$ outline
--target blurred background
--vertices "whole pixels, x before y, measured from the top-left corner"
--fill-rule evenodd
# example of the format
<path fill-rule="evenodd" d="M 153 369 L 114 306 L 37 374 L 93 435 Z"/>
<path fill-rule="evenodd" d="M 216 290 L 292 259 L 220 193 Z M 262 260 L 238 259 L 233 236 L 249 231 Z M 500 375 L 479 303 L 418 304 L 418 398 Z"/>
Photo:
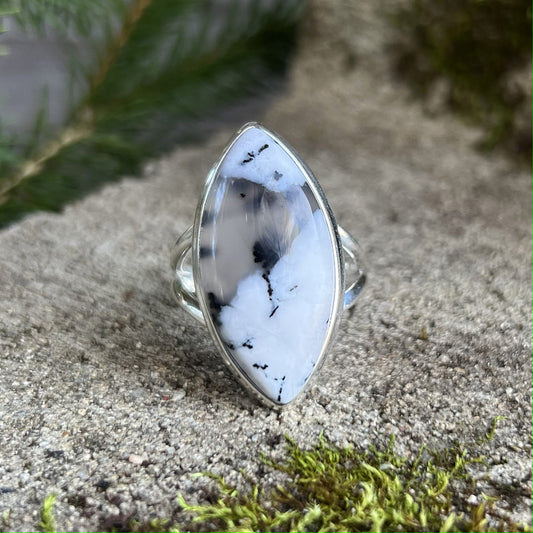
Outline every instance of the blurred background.
<path fill-rule="evenodd" d="M 7 225 L 35 210 L 59 211 L 65 204 L 125 175 L 140 175 L 146 163 L 183 143 L 197 142 L 226 125 L 236 125 L 259 116 L 288 85 L 287 76 L 308 6 L 304 0 L 83 0 L 0 0 L 0 227 Z M 383 52 L 392 76 L 410 88 L 411 94 L 429 114 L 454 112 L 481 129 L 476 148 L 483 151 L 502 150 L 519 165 L 531 165 L 531 3 L 527 0 L 397 0 L 383 3 L 379 31 L 385 32 Z M 344 68 L 358 69 L 356 50 Z"/>

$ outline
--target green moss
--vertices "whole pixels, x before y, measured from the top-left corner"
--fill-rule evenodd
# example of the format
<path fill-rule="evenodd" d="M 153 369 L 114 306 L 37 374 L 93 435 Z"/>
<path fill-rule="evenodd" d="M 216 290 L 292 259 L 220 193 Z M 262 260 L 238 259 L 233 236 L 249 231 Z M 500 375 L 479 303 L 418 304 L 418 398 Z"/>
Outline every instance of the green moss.
<path fill-rule="evenodd" d="M 7 509 L 2 512 L 2 514 L 0 520 L 0 530 L 1 532 L 8 531 L 10 530 L 11 522 L 11 509 Z"/>
<path fill-rule="evenodd" d="M 268 493 L 256 485 L 252 485 L 246 492 L 240 492 L 225 483 L 224 479 L 212 476 L 216 481 L 219 493 L 214 504 L 190 505 L 179 495 L 180 506 L 192 516 L 192 523 L 186 526 L 203 531 L 391 531 L 520 531 L 528 528 L 512 523 L 500 523 L 497 530 L 489 529 L 487 515 L 496 500 L 479 493 L 469 468 L 474 462 L 483 466 L 483 458 L 458 445 L 438 451 L 432 451 L 423 446 L 415 459 L 409 459 L 394 452 L 394 438 L 386 450 L 372 448 L 362 451 L 352 447 L 337 447 L 322 437 L 312 450 L 302 450 L 293 440 L 287 439 L 287 458 L 279 463 L 263 456 L 263 461 L 272 468 L 286 474 L 286 482 Z M 497 419 L 492 427 L 478 445 L 492 439 Z M 468 502 L 473 493 L 481 503 L 473 505 Z"/>
<path fill-rule="evenodd" d="M 352 446 L 338 447 L 321 435 L 313 449 L 303 449 L 288 437 L 285 459 L 278 461 L 263 455 L 260 460 L 263 464 L 284 474 L 282 483 L 273 489 L 267 489 L 245 480 L 245 490 L 240 490 L 228 484 L 222 477 L 207 473 L 193 475 L 197 477 L 205 476 L 213 480 L 215 490 L 207 504 L 189 505 L 181 495 L 177 495 L 182 511 L 179 522 L 164 519 L 146 520 L 138 516 L 136 520 L 126 517 L 120 523 L 116 520 L 101 525 L 100 531 L 217 531 L 224 532 L 285 531 L 421 532 L 430 531 L 450 532 L 531 531 L 529 526 L 508 521 L 489 524 L 488 516 L 497 498 L 483 494 L 476 486 L 472 471 L 487 468 L 478 448 L 492 441 L 499 416 L 488 431 L 470 447 L 458 444 L 438 450 L 431 450 L 423 445 L 416 456 L 409 458 L 396 453 L 393 438 L 385 449 L 371 447 L 363 451 Z M 52 513 L 53 497 L 48 497 L 43 506 L 41 525 L 42 531 L 53 531 Z"/>
<path fill-rule="evenodd" d="M 153 532 L 157 532 L 180 533 L 180 530 L 167 519 L 162 519 L 156 518 L 149 521 L 145 521 L 145 522 L 133 520 L 134 521 L 129 521 L 127 530 L 131 530 L 133 532 L 147 532 L 145 533 Z"/>
<path fill-rule="evenodd" d="M 40 517 L 39 530 L 46 533 L 54 533 L 56 530 L 56 525 L 54 515 L 54 507 L 56 498 L 56 494 L 49 494 L 45 499 L 42 505 L 41 510 Z"/>
<path fill-rule="evenodd" d="M 446 2 L 436 2 L 432 0 L 411 0 L 394 15 L 393 19 L 399 30 L 391 50 L 395 61 L 396 70 L 400 77 L 409 82 L 415 94 L 424 98 L 429 96 L 438 81 L 445 89 L 442 98 L 444 104 L 483 127 L 484 133 L 479 145 L 486 150 L 501 145 L 530 164 L 531 158 L 531 122 L 523 119 L 531 116 L 530 97 L 527 89 L 513 80 L 515 73 L 531 67 L 531 0 L 450 0 Z"/>

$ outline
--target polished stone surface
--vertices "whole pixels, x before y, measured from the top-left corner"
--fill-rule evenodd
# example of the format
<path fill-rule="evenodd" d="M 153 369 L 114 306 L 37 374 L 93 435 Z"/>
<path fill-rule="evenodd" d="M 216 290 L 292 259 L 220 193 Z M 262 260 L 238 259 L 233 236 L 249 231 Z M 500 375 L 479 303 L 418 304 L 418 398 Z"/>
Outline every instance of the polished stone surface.
<path fill-rule="evenodd" d="M 244 130 L 232 145 L 221 164 L 207 194 L 199 232 L 199 255 L 200 287 L 216 332 L 231 359 L 263 395 L 275 402 L 283 404 L 293 400 L 312 374 L 332 326 L 335 301 L 336 274 L 335 255 L 336 244 L 328 229 L 326 215 L 302 171 L 290 153 L 262 127 L 254 126 Z"/>

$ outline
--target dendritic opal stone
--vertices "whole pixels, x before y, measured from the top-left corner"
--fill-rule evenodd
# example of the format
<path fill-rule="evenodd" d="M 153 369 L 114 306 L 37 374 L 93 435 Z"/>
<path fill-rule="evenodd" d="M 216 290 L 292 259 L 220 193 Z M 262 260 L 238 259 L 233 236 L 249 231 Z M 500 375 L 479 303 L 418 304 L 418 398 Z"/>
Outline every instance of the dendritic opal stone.
<path fill-rule="evenodd" d="M 300 392 L 313 372 L 329 341 L 336 317 L 340 287 L 339 248 L 335 225 L 319 187 L 288 146 L 265 128 L 255 123 L 243 127 L 208 181 L 199 213 L 199 228 L 194 241 L 198 260 L 197 289 L 207 320 L 234 367 L 265 397 L 277 404 L 289 403 Z"/>

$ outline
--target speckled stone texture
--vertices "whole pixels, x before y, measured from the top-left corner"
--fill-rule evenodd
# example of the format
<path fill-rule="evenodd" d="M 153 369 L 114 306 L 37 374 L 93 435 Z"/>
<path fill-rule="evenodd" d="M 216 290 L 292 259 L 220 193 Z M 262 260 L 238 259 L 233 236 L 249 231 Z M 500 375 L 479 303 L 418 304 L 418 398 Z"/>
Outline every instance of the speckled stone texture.
<path fill-rule="evenodd" d="M 240 389 L 217 356 L 206 330 L 174 305 L 169 290 L 168 252 L 172 242 L 191 222 L 207 171 L 238 123 L 204 145 L 180 150 L 148 166 L 143 180 L 127 179 L 67 208 L 62 215 L 35 215 L 0 233 L 0 512 L 11 509 L 10 530 L 35 529 L 41 500 L 52 491 L 58 495 L 57 515 L 59 530 L 99 530 L 116 515 L 176 516 L 178 491 L 190 502 L 207 500 L 209 482 L 191 478 L 188 474 L 208 469 L 235 481 L 241 468 L 264 484 L 276 482 L 274 473 L 262 474 L 256 458 L 260 452 L 281 455 L 286 432 L 304 446 L 323 432 L 339 444 L 383 442 L 394 432 L 399 452 L 413 454 L 423 442 L 436 447 L 480 437 L 495 416 L 505 415 L 493 442 L 485 448 L 490 471 L 482 490 L 503 494 L 494 512 L 527 521 L 531 519 L 531 174 L 500 155 L 482 156 L 472 146 L 479 133 L 450 116 L 428 117 L 390 77 L 382 40 L 387 36 L 383 3 L 314 1 L 307 17 L 288 92 L 260 120 L 294 144 L 320 180 L 339 223 L 361 240 L 371 277 L 355 312 L 344 319 L 327 365 L 299 401 L 278 412 L 261 406 Z"/>

